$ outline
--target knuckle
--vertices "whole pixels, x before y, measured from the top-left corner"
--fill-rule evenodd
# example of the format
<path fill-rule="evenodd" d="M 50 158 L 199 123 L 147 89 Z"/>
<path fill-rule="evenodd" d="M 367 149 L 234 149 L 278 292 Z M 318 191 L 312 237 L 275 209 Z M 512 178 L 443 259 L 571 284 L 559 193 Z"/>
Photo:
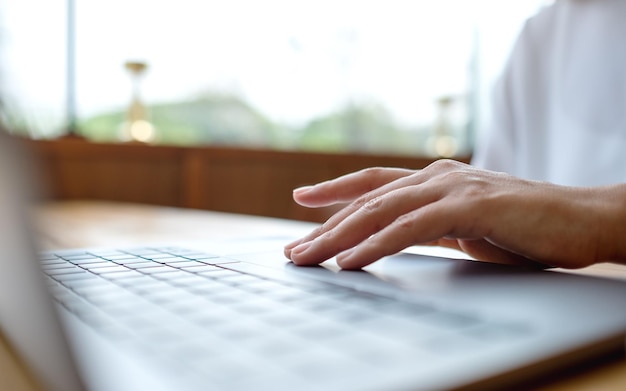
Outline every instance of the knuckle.
<path fill-rule="evenodd" d="M 432 163 L 426 168 L 432 169 L 438 171 L 447 171 L 456 170 L 460 168 L 461 164 L 460 162 L 454 160 L 448 159 L 438 159 Z"/>
<path fill-rule="evenodd" d="M 361 209 L 366 213 L 370 213 L 374 212 L 378 210 L 382 207 L 384 202 L 382 197 L 376 197 L 374 198 L 369 200 L 364 203 Z"/>
<path fill-rule="evenodd" d="M 360 171 L 361 175 L 366 179 L 366 183 L 368 183 L 370 191 L 374 189 L 380 178 L 384 175 L 385 169 L 381 167 L 370 167 L 364 169 Z"/>
<path fill-rule="evenodd" d="M 459 183 L 464 182 L 468 180 L 468 177 L 466 173 L 461 171 L 455 171 L 450 171 L 446 172 L 440 176 L 440 179 L 445 182 L 455 183 Z"/>
<path fill-rule="evenodd" d="M 365 206 L 369 201 L 370 199 L 371 198 L 367 195 L 369 194 L 367 194 L 360 196 L 360 197 L 353 201 L 352 206 L 355 210 L 358 210 Z"/>
<path fill-rule="evenodd" d="M 313 230 L 308 237 L 311 238 L 316 238 L 323 234 L 329 230 L 331 229 L 331 224 L 327 221 Z"/>
<path fill-rule="evenodd" d="M 325 241 L 333 240 L 336 236 L 335 230 L 333 229 L 331 229 L 323 234 L 320 238 L 321 239 Z"/>
<path fill-rule="evenodd" d="M 375 177 L 373 178 L 380 176 L 381 174 L 384 170 L 382 167 L 367 167 L 369 168 L 362 169 L 361 172 L 364 176 L 371 177 Z"/>
<path fill-rule="evenodd" d="M 395 220 L 394 225 L 395 225 L 403 229 L 410 229 L 414 226 L 415 222 L 415 220 L 412 214 L 405 214 L 400 216 Z"/>
<path fill-rule="evenodd" d="M 459 192 L 463 194 L 484 193 L 487 189 L 489 185 L 488 180 L 470 171 L 462 169 L 456 169 L 452 170 L 448 170 L 437 175 L 434 180 L 440 185 L 450 189 L 454 188 L 455 192 Z"/>

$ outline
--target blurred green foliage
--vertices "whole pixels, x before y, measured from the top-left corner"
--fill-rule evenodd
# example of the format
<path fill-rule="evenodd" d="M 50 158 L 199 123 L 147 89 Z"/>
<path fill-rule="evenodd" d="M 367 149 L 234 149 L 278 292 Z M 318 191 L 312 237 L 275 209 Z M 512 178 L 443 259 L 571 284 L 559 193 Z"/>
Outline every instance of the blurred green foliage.
<path fill-rule="evenodd" d="M 349 151 L 394 154 L 415 154 L 429 129 L 408 129 L 398 126 L 384 106 L 374 103 L 350 103 L 335 111 L 314 119 L 299 127 L 277 123 L 261 113 L 237 96 L 229 94 L 210 92 L 191 100 L 160 104 L 150 106 L 150 120 L 156 128 L 157 138 L 154 143 L 172 145 L 222 145 L 331 152 L 345 152 Z M 118 141 L 120 128 L 125 119 L 125 112 L 121 109 L 86 118 L 79 123 L 80 134 L 94 141 Z"/>
<path fill-rule="evenodd" d="M 350 102 L 334 111 L 316 118 L 300 126 L 288 125 L 275 122 L 236 95 L 224 93 L 208 92 L 193 99 L 149 106 L 150 119 L 156 130 L 155 144 L 185 146 L 214 145 L 327 152 L 360 152 L 364 153 L 417 155 L 423 152 L 425 141 L 431 131 L 431 127 L 408 128 L 398 125 L 384 106 L 375 102 Z M 118 109 L 83 118 L 77 123 L 80 135 L 97 142 L 116 142 L 121 140 L 121 131 L 126 118 L 126 109 Z M 41 132 L 40 126 L 32 126 L 27 115 L 8 114 L 14 110 L 5 110 L 2 120 L 12 132 L 35 138 L 53 138 L 63 134 L 62 130 Z"/>

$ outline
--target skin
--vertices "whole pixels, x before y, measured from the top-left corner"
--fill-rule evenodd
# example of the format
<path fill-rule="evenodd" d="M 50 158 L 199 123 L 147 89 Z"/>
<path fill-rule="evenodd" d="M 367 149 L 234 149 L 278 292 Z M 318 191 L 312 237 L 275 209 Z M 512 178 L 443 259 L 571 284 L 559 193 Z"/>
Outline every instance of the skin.
<path fill-rule="evenodd" d="M 393 254 L 415 244 L 439 245 L 458 249 L 479 260 L 509 264 L 525 264 L 569 268 L 581 268 L 595 263 L 609 261 L 625 263 L 626 257 L 626 184 L 588 188 L 559 186 L 549 183 L 525 180 L 505 174 L 482 170 L 452 160 L 440 160 L 420 171 L 394 168 L 370 168 L 315 185 L 294 190 L 293 197 L 298 204 L 309 207 L 319 207 L 345 203 L 350 203 L 308 235 L 285 246 L 285 256 L 297 265 L 315 265 L 335 256 L 339 266 L 345 269 L 359 269 L 385 256 Z"/>

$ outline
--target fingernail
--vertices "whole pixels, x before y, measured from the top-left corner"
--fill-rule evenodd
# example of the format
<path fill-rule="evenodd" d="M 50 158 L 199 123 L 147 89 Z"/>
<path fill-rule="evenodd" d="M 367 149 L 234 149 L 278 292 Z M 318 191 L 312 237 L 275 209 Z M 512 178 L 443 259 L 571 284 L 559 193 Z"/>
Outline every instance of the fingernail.
<path fill-rule="evenodd" d="M 312 242 L 310 241 L 298 245 L 291 250 L 291 256 L 300 254 L 304 252 L 310 247 Z"/>
<path fill-rule="evenodd" d="M 298 239 L 298 240 L 292 242 L 284 246 L 283 251 L 284 251 L 284 255 L 289 259 L 291 259 L 292 255 L 292 251 L 294 247 L 295 247 L 302 242 L 302 239 Z"/>
<path fill-rule="evenodd" d="M 291 242 L 284 246 L 284 249 L 287 250 L 291 250 L 303 241 L 301 240 L 303 239 L 299 239 L 292 242 Z"/>
<path fill-rule="evenodd" d="M 336 256 L 336 260 L 339 265 L 343 264 L 347 258 L 349 258 L 354 251 L 354 248 L 350 248 L 352 249 L 348 249 L 342 252 Z"/>
<path fill-rule="evenodd" d="M 297 188 L 293 190 L 293 194 L 301 194 L 305 193 L 309 191 L 314 187 L 312 186 L 303 186 L 298 188 Z"/>

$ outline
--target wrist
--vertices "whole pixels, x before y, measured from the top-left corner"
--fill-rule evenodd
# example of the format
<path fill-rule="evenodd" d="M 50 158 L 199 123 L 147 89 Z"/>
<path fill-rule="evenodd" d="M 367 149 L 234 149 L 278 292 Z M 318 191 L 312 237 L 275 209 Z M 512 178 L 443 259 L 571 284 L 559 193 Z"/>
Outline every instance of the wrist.
<path fill-rule="evenodd" d="M 600 188 L 599 189 L 602 193 L 600 210 L 603 216 L 600 221 L 598 257 L 597 262 L 611 261 L 626 264 L 626 184 L 621 184 Z"/>

